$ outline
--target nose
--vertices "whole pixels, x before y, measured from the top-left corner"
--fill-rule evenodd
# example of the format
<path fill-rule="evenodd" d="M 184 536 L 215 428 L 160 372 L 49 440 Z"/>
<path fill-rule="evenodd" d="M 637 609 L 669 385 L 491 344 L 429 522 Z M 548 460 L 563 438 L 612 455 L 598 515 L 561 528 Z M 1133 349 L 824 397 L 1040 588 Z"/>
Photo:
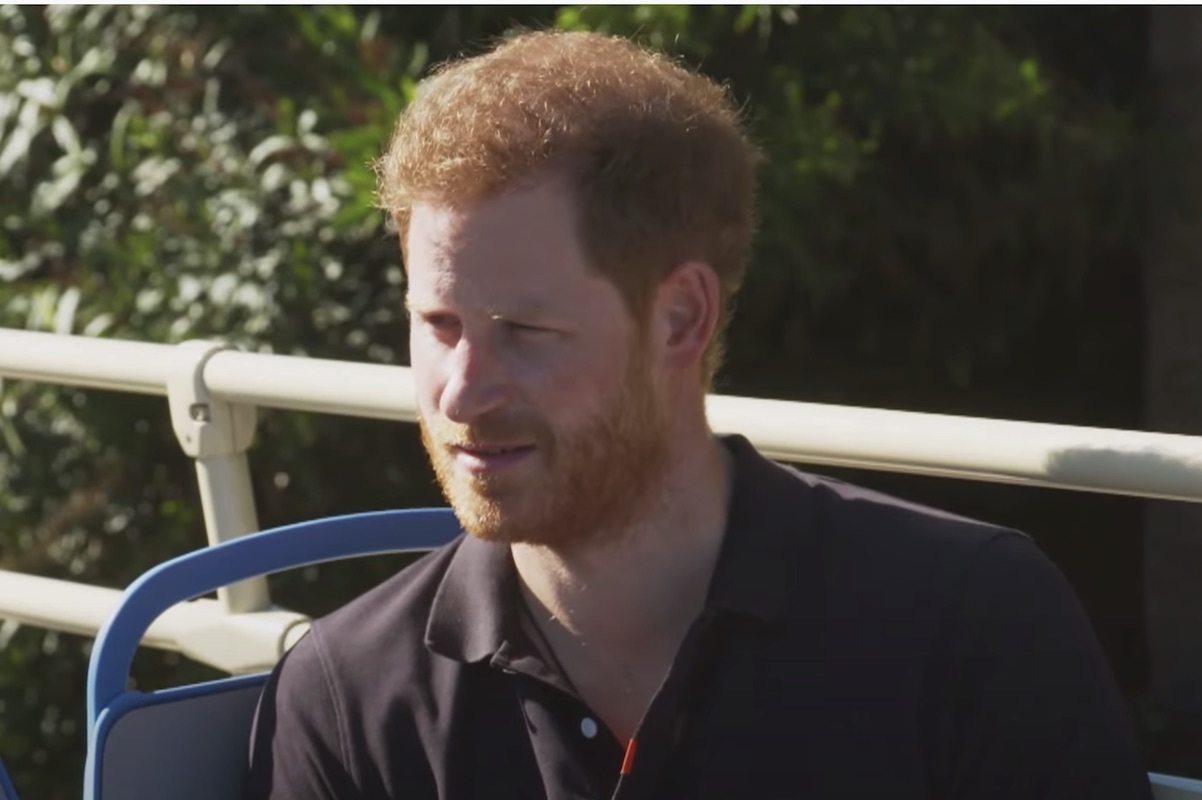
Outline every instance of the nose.
<path fill-rule="evenodd" d="M 503 369 L 496 354 L 484 343 L 470 340 L 463 335 L 449 355 L 446 381 L 439 399 L 439 409 L 447 419 L 459 424 L 469 424 L 481 416 L 496 409 L 504 404 L 507 392 Z"/>

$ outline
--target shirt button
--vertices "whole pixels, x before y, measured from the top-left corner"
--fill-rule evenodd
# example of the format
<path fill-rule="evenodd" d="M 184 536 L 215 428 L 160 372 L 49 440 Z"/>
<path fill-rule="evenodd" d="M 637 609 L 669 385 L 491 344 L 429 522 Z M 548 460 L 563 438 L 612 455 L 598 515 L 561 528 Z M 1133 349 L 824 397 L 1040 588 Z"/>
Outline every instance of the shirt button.
<path fill-rule="evenodd" d="M 589 717 L 584 717 L 581 722 L 581 731 L 585 738 L 592 739 L 598 734 L 598 726 L 595 720 Z"/>

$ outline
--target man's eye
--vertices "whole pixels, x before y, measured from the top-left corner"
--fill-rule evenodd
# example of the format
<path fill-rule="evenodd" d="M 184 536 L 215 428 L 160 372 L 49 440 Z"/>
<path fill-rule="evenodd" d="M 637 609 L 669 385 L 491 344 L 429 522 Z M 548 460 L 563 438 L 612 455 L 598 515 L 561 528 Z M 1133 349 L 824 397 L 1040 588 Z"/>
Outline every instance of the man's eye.
<path fill-rule="evenodd" d="M 427 314 L 422 317 L 423 323 L 432 330 L 441 334 L 457 331 L 459 327 L 459 321 L 454 315 L 448 314 Z"/>
<path fill-rule="evenodd" d="M 523 323 L 512 321 L 505 321 L 504 323 L 507 330 L 513 333 L 525 335 L 544 334 L 552 332 L 549 328 Z"/>
<path fill-rule="evenodd" d="M 432 327 L 439 328 L 445 328 L 458 324 L 453 316 L 445 314 L 431 314 L 425 316 L 425 322 Z"/>

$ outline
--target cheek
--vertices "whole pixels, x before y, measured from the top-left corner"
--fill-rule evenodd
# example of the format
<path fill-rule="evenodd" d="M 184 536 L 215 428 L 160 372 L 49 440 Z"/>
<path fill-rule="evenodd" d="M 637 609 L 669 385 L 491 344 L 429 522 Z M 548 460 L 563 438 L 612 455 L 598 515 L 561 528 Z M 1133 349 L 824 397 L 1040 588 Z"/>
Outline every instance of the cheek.
<path fill-rule="evenodd" d="M 416 402 L 421 413 L 428 418 L 438 407 L 438 399 L 446 382 L 443 378 L 437 351 L 428 341 L 423 341 L 420 334 L 413 332 L 410 339 L 410 373 L 413 381 Z"/>
<path fill-rule="evenodd" d="M 566 420 L 574 418 L 587 418 L 606 405 L 609 398 L 622 390 L 626 376 L 625 364 L 620 351 L 610 352 L 576 353 L 570 358 L 542 371 L 538 387 L 531 392 L 532 400 L 548 411 L 551 416 Z"/>
<path fill-rule="evenodd" d="M 517 354 L 507 359 L 504 369 L 510 389 L 521 396 L 537 403 L 562 392 L 571 380 L 571 371 L 566 363 L 554 358 L 548 358 L 545 353 L 540 357 L 535 357 L 531 354 Z"/>
<path fill-rule="evenodd" d="M 607 365 L 607 360 L 602 349 L 589 342 L 577 341 L 541 343 L 537 346 L 525 348 L 516 348 L 510 354 L 508 365 L 510 372 L 534 391 L 549 393 L 572 393 L 584 390 L 591 384 L 602 382 Z"/>

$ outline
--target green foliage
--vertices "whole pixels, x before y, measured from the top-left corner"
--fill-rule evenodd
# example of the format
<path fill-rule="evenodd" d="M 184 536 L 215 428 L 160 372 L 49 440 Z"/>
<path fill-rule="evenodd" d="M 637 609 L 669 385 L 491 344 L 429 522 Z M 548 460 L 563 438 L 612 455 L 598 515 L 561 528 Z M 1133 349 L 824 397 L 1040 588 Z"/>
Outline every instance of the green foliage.
<path fill-rule="evenodd" d="M 166 342 L 213 336 L 253 350 L 390 363 L 403 361 L 405 338 L 397 248 L 372 205 L 371 163 L 428 66 L 518 25 L 594 29 L 637 36 L 730 83 L 769 159 L 763 173 L 762 234 L 736 318 L 723 391 L 969 411 L 990 408 L 990 380 L 1006 382 L 1053 331 L 1064 383 L 1077 383 L 1104 354 L 1101 323 L 1087 316 L 1090 288 L 1133 234 L 1125 170 L 1136 143 L 1131 114 L 1058 70 L 1060 51 L 1043 51 L 1030 19 L 1015 9 L 755 6 L 503 7 L 2 7 L 0 11 L 0 326 Z M 107 585 L 122 586 L 148 566 L 203 541 L 191 467 L 174 442 L 163 400 L 9 382 L 0 385 L 0 567 Z M 263 411 L 252 461 L 261 521 L 267 525 L 349 510 L 438 501 L 413 431 L 404 426 Z M 78 797 L 85 640 L 0 626 L 0 748 L 25 795 L 54 800 Z M 290 605 L 320 612 L 395 568 L 383 563 L 370 570 L 322 569 L 279 581 L 277 595 Z M 170 657 L 146 656 L 136 674 L 143 683 L 177 682 L 200 673 Z"/>
<path fill-rule="evenodd" d="M 213 12 L 141 7 L 8 8 L 0 31 L 0 108 L 4 108 L 0 256 L 0 325 L 170 342 L 219 336 L 251 349 L 389 362 L 402 342 L 399 268 L 371 207 L 371 187 L 363 176 L 424 60 L 411 49 L 385 42 L 346 10 L 266 10 L 235 15 L 236 26 Z M 2 389 L 6 451 L 0 454 L 0 524 L 5 532 L 4 567 L 120 587 L 162 558 L 204 542 L 190 467 L 174 440 L 162 401 L 10 383 Z M 268 524 L 341 508 L 388 505 L 388 492 L 404 494 L 404 467 L 384 467 L 390 449 L 406 464 L 407 430 L 381 436 L 361 423 L 265 413 L 256 468 L 262 519 Z M 2 650 L 16 684 L 6 692 L 0 746 L 21 782 L 41 797 L 78 797 L 78 785 L 46 773 L 46 764 L 79 764 L 85 642 L 23 629 Z M 300 89 L 294 64 L 308 62 L 330 84 Z M 249 47 L 264 29 L 290 31 L 279 50 Z M 377 452 L 378 482 L 334 465 L 366 463 Z M 326 459 L 306 465 L 305 452 L 332 444 Z M 53 682 L 30 681 L 32 668 L 58 676 Z"/>
<path fill-rule="evenodd" d="M 732 339 L 726 385 L 750 393 L 796 395 L 865 402 L 904 376 L 933 393 L 970 386 L 975 365 L 1007 357 L 1038 325 L 1057 296 L 1080 297 L 1082 280 L 1094 264 L 1132 236 L 1131 209 L 1099 191 L 1099 183 L 1116 172 L 1135 141 L 1129 118 L 1049 79 L 1033 54 L 1004 43 L 1016 20 L 1006 9 L 764 6 L 718 7 L 704 14 L 681 7 L 592 7 L 561 10 L 559 24 L 638 36 L 727 81 L 749 110 L 754 133 L 770 157 L 762 178 L 762 234 Z M 781 338 L 786 346 L 805 369 L 782 369 Z"/>

